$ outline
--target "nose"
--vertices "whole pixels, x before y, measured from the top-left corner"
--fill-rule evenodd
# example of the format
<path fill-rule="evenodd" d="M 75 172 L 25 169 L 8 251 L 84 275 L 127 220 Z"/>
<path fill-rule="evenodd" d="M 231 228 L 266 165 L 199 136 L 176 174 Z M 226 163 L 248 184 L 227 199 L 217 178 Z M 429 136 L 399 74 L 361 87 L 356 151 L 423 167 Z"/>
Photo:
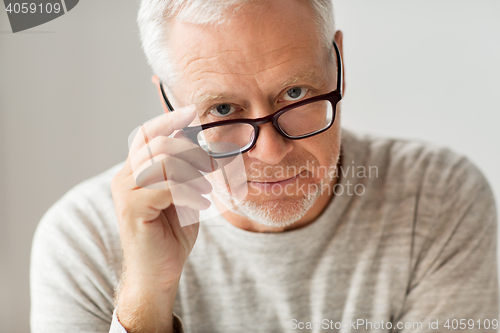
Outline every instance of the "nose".
<path fill-rule="evenodd" d="M 283 158 L 293 149 L 293 144 L 292 140 L 289 140 L 282 136 L 272 124 L 273 123 L 269 122 L 261 125 L 260 124 L 258 137 L 254 147 L 247 152 L 249 158 L 253 158 L 270 165 L 280 163 Z"/>

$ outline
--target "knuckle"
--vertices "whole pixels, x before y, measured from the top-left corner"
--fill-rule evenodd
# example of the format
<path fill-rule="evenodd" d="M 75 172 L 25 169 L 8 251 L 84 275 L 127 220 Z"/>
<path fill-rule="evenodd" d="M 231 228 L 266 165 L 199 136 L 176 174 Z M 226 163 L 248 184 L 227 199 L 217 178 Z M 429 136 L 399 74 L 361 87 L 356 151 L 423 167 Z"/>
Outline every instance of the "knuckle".
<path fill-rule="evenodd" d="M 122 183 L 122 178 L 121 171 L 119 171 L 112 179 L 110 184 L 110 188 L 113 195 L 117 195 L 121 187 Z"/>
<path fill-rule="evenodd" d="M 172 144 L 172 138 L 171 138 L 164 136 L 160 136 L 159 139 L 159 144 L 163 146 L 168 146 L 166 145 Z"/>
<path fill-rule="evenodd" d="M 165 155 L 163 158 L 163 159 L 165 166 L 167 172 L 172 171 L 174 168 L 176 164 L 175 162 L 175 158 L 169 155 Z"/>
<path fill-rule="evenodd" d="M 119 222 L 127 221 L 129 217 L 129 210 L 127 209 L 127 205 L 123 204 L 124 203 L 119 201 L 115 203 L 115 211 Z"/>
<path fill-rule="evenodd" d="M 166 167 L 166 161 L 172 157 L 166 154 L 162 153 L 157 155 L 154 158 L 154 162 L 159 162 L 163 161 Z"/>
<path fill-rule="evenodd" d="M 111 192 L 114 192 L 116 190 L 116 186 L 118 174 L 116 174 L 112 179 L 110 185 Z"/>
<path fill-rule="evenodd" d="M 170 138 L 163 136 L 158 136 L 151 142 L 151 146 L 154 151 L 162 152 L 166 152 L 166 146 L 167 148 L 169 144 L 171 144 L 169 140 Z"/>
<path fill-rule="evenodd" d="M 148 139 L 149 138 L 151 134 L 151 127 L 150 123 L 145 123 L 141 126 L 141 130 L 139 134 L 143 137 L 143 141 L 145 135 Z"/>

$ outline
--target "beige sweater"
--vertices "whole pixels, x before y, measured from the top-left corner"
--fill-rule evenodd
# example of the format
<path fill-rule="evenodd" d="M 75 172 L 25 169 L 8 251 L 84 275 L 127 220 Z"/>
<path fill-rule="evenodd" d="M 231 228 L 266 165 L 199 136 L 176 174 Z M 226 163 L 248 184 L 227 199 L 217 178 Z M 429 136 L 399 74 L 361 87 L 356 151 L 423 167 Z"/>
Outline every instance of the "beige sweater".
<path fill-rule="evenodd" d="M 305 228 L 277 234 L 253 233 L 236 228 L 221 217 L 202 222 L 197 242 L 185 265 L 174 308 L 182 331 L 214 333 L 221 332 L 424 332 L 483 331 L 485 326 L 498 324 L 498 292 L 496 250 L 496 211 L 492 192 L 482 173 L 465 158 L 446 149 L 423 143 L 359 135 L 343 129 L 343 174 L 340 181 L 345 193 L 336 196 L 317 220 Z M 32 306 L 31 321 L 32 333 L 103 332 L 125 332 L 114 314 L 113 295 L 121 273 L 121 250 L 110 187 L 111 178 L 122 167 L 122 163 L 78 185 L 51 207 L 38 226 L 32 249 L 31 278 Z M 356 174 L 365 167 L 365 176 Z M 358 194 L 352 193 L 357 183 Z"/>

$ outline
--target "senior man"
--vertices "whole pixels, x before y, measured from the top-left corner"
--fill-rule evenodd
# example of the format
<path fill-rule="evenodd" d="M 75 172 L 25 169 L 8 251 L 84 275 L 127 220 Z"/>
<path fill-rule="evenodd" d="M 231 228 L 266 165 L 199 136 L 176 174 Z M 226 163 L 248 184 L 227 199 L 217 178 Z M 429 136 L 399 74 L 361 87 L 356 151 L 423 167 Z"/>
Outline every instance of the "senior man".
<path fill-rule="evenodd" d="M 144 48 L 166 113 L 141 127 L 134 137 L 127 161 L 75 187 L 46 213 L 37 230 L 33 247 L 31 279 L 32 295 L 32 332 L 270 332 L 313 331 L 442 332 L 465 327 L 470 333 L 498 326 L 498 294 L 496 262 L 496 211 L 490 187 L 478 169 L 462 156 L 429 144 L 361 135 L 340 129 L 340 101 L 343 93 L 342 32 L 334 30 L 332 2 L 328 0 L 204 1 L 185 0 L 167 1 L 142 0 L 138 21 Z M 138 174 L 151 159 L 162 165 L 163 187 L 148 188 L 148 179 L 138 186 Z M 239 159 L 246 179 L 230 186 L 235 170 L 223 161 Z M 201 174 L 227 167 L 226 183 L 216 176 L 210 184 Z M 179 218 L 183 209 L 196 223 L 182 227 Z"/>

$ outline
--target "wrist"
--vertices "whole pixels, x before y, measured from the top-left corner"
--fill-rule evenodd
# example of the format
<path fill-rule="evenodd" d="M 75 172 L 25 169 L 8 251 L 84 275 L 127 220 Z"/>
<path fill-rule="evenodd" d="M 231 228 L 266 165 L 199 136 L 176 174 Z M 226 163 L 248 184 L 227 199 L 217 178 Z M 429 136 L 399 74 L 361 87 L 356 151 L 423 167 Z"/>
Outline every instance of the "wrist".
<path fill-rule="evenodd" d="M 122 326 L 130 333 L 151 332 L 172 332 L 173 328 L 173 311 L 177 289 L 178 281 L 167 288 L 163 286 L 159 288 L 150 282 L 126 277 L 123 281 L 123 285 L 117 297 L 117 316 Z"/>
<path fill-rule="evenodd" d="M 182 266 L 179 270 L 179 274 L 172 274 L 173 269 L 152 272 L 142 267 L 135 265 L 126 264 L 124 267 L 124 271 L 122 275 L 122 280 L 129 283 L 131 285 L 138 286 L 142 289 L 146 289 L 158 292 L 167 292 L 172 290 L 172 288 L 176 288 L 182 272 Z"/>

